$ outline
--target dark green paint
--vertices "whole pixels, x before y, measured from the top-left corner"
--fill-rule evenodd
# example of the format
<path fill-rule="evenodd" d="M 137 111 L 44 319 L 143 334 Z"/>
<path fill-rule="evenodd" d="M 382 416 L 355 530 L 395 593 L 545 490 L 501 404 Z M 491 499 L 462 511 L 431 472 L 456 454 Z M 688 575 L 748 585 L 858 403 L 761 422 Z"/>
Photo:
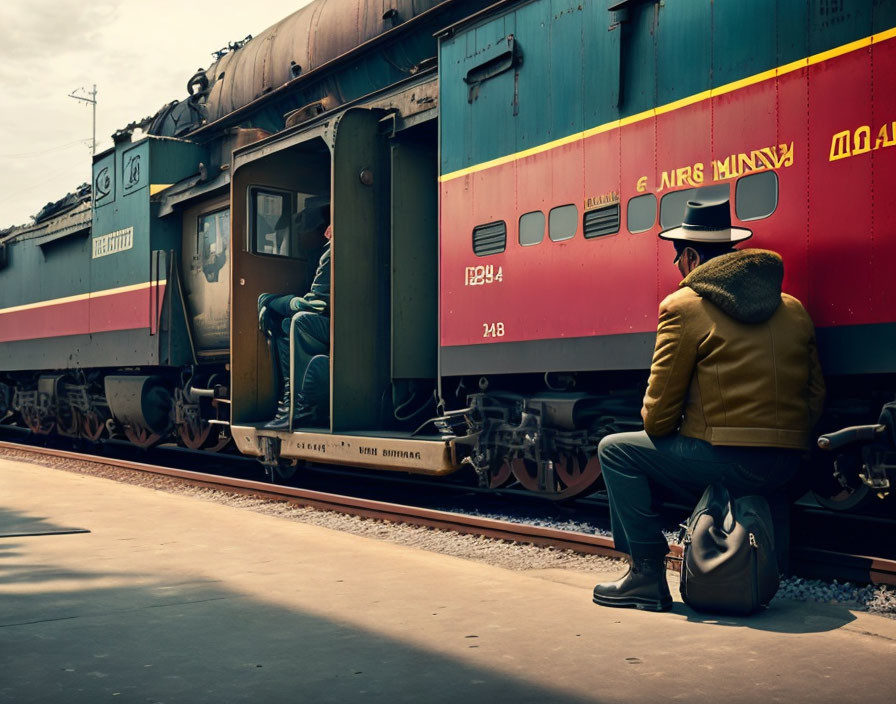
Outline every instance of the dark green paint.
<path fill-rule="evenodd" d="M 441 173 L 448 173 L 530 148 L 751 76 L 880 32 L 896 25 L 896 2 L 885 0 L 669 0 L 633 3 L 623 24 L 618 24 L 619 14 L 606 11 L 615 0 L 532 0 L 504 6 L 445 35 L 440 44 Z M 518 71 L 504 73 L 482 84 L 472 103 L 463 77 L 502 39 L 512 33 L 523 52 L 524 60 Z"/>

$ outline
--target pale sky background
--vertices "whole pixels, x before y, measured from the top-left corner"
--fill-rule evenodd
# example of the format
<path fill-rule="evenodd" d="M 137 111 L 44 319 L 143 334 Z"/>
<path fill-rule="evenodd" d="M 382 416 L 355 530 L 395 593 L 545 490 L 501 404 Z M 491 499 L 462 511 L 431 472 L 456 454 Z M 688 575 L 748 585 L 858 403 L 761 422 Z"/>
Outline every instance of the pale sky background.
<path fill-rule="evenodd" d="M 67 94 L 97 84 L 97 153 L 112 145 L 111 134 L 135 120 L 154 114 L 168 101 L 187 98 L 186 83 L 198 67 L 207 68 L 213 61 L 212 52 L 251 33 L 254 37 L 311 0 L 251 0 L 247 2 L 199 0 L 0 0 L 0 139 L 0 229 L 27 223 L 48 201 L 56 201 L 90 179 L 91 108 Z"/>

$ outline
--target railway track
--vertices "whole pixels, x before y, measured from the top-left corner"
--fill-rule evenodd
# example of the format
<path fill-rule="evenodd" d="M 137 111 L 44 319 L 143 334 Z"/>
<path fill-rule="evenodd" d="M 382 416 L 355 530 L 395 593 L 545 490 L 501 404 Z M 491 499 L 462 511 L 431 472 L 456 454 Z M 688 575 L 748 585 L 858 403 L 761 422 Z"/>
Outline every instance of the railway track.
<path fill-rule="evenodd" d="M 189 485 L 208 488 L 352 515 L 536 545 L 587 554 L 621 557 L 610 537 L 463 514 L 303 488 L 201 472 L 65 450 L 0 441 L 0 448 L 73 460 L 85 461 L 117 468 L 174 478 Z M 791 550 L 791 566 L 794 573 L 803 576 L 891 585 L 896 585 L 896 560 L 887 559 L 794 545 Z M 670 568 L 680 572 L 681 548 L 672 544 L 666 561 Z"/>

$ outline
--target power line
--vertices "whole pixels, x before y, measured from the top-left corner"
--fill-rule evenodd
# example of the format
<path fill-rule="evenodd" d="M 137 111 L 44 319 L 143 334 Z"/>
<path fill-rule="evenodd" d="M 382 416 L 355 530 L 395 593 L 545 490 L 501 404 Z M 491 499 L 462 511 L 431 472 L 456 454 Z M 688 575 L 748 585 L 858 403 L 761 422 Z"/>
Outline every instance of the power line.
<path fill-rule="evenodd" d="M 83 139 L 79 139 L 70 142 L 41 150 L 30 152 L 25 152 L 13 154 L 0 154 L 0 158 L 27 158 L 41 155 L 70 148 L 73 146 L 85 143 Z"/>

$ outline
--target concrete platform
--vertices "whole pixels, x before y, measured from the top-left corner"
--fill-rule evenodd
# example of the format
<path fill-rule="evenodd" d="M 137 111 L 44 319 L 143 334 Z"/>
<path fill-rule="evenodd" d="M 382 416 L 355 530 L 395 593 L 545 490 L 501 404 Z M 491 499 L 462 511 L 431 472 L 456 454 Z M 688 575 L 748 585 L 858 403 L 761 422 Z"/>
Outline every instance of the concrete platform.
<path fill-rule="evenodd" d="M 592 574 L 566 571 L 515 572 L 212 503 L 0 458 L 0 534 L 45 532 L 81 527 L 90 533 L 0 537 L 0 702 L 464 702 L 785 702 L 893 702 L 896 698 L 896 621 L 852 611 L 840 606 L 779 602 L 762 615 L 747 619 L 706 619 L 678 603 L 667 615 L 603 608 L 591 604 Z"/>

